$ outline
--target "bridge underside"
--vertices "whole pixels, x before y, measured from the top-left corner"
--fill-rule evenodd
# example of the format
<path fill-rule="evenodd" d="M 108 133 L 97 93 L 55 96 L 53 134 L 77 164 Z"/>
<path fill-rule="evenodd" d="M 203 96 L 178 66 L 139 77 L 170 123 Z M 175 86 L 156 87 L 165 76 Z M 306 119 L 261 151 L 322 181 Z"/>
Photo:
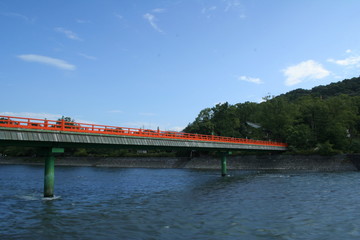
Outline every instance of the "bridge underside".
<path fill-rule="evenodd" d="M 230 143 L 222 142 L 198 141 L 179 139 L 155 138 L 147 137 L 125 136 L 117 135 L 95 134 L 90 134 L 56 131 L 34 130 L 28 130 L 13 128 L 14 129 L 4 128 L 0 128 L 0 146 L 18 146 L 41 147 L 58 147 L 65 148 L 69 147 L 98 148 L 126 148 L 149 149 L 180 149 L 203 150 L 232 151 L 230 150 L 260 150 L 281 151 L 285 151 L 287 147 L 263 145 Z"/>

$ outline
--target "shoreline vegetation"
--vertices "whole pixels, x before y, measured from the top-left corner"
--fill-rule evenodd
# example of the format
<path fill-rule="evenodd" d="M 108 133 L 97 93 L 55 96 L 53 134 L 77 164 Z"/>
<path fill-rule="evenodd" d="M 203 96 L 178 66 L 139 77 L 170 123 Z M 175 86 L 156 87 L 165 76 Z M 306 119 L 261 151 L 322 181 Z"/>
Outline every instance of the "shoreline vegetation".
<path fill-rule="evenodd" d="M 313 154 L 328 155 L 348 153 L 360 153 L 360 76 L 324 86 L 315 87 L 310 90 L 297 89 L 278 96 L 266 96 L 261 103 L 249 102 L 233 104 L 225 103 L 220 103 L 213 107 L 201 110 L 195 120 L 183 130 L 190 133 L 209 134 L 232 137 L 266 140 L 289 143 L 289 152 L 296 154 Z"/>

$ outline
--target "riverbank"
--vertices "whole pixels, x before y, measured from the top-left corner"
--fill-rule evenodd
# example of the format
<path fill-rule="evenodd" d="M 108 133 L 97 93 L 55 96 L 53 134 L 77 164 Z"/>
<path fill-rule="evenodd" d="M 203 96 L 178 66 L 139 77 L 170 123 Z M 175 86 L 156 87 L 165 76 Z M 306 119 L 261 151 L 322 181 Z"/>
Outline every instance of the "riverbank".
<path fill-rule="evenodd" d="M 307 155 L 259 155 L 227 156 L 227 168 L 230 170 L 307 170 L 330 171 L 355 171 L 360 169 L 360 154 L 343 154 L 331 156 Z M 171 157 L 133 157 L 113 158 L 91 157 L 58 157 L 55 162 L 56 166 L 82 166 L 105 167 L 136 168 L 173 168 L 196 169 L 220 169 L 219 158 L 206 156 L 189 158 Z M 18 157 L 0 157 L 0 164 L 19 164 L 40 165 L 44 164 L 42 158 Z"/>

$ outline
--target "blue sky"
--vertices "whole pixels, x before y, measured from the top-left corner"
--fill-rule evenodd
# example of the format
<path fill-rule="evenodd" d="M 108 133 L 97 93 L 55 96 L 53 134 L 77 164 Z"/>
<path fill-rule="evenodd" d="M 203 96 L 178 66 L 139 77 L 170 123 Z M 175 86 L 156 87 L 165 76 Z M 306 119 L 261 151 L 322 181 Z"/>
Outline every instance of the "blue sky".
<path fill-rule="evenodd" d="M 126 127 L 149 128 L 159 127 L 164 130 L 180 130 L 195 119 L 200 110 L 222 103 L 260 102 L 263 96 L 280 94 L 299 88 L 309 89 L 318 85 L 323 85 L 359 76 L 360 64 L 360 0 L 276 0 L 272 1 L 258 0 L 135 0 L 131 1 L 111 0 L 0 0 L 0 71 L 1 101 L 0 115 L 10 115 L 54 119 L 63 116 L 69 116 L 80 122 L 85 122 Z"/>

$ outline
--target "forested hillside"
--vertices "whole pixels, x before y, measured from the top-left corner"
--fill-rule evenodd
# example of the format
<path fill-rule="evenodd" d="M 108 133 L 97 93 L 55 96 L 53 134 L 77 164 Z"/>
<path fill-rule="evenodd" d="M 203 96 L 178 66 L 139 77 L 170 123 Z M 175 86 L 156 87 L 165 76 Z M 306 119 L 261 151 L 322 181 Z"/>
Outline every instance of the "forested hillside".
<path fill-rule="evenodd" d="M 303 96 L 310 95 L 316 97 L 320 97 L 325 98 L 337 96 L 343 94 L 345 94 L 351 96 L 360 96 L 360 77 L 357 78 L 347 79 L 340 82 L 334 83 L 324 86 L 317 86 L 310 90 L 298 89 L 289 92 L 285 94 L 280 95 L 280 97 L 285 97 L 287 100 L 292 101 L 298 99 L 298 98 Z"/>
<path fill-rule="evenodd" d="M 360 152 L 360 117 L 359 113 L 360 105 L 360 78 L 354 78 L 335 83 L 325 86 L 319 86 L 310 90 L 298 89 L 276 97 L 267 96 L 262 103 L 246 102 L 233 105 L 226 103 L 217 105 L 213 107 L 204 109 L 200 112 L 195 121 L 189 124 L 184 130 L 186 132 L 208 134 L 257 139 L 283 141 L 289 143 L 291 151 L 299 153 L 318 153 L 323 154 L 356 152 Z"/>

